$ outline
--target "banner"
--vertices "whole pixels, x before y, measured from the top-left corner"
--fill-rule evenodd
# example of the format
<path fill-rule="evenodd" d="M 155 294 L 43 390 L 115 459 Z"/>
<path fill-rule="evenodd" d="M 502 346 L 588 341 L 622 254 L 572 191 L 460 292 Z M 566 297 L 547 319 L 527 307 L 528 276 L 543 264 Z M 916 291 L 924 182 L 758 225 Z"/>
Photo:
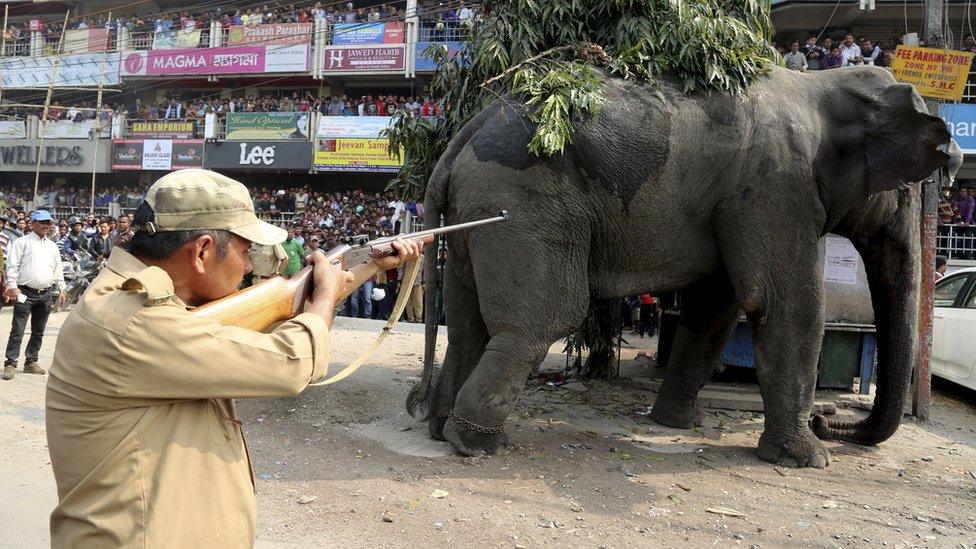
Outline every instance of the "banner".
<path fill-rule="evenodd" d="M 0 139 L 7 138 L 15 138 L 26 139 L 26 127 L 24 121 L 8 120 L 0 121 Z"/>
<path fill-rule="evenodd" d="M 120 71 L 122 76 L 209 75 L 224 74 L 307 72 L 308 66 L 310 44 L 287 46 L 240 46 L 221 48 L 201 48 L 152 51 L 132 51 L 123 53 Z"/>
<path fill-rule="evenodd" d="M 81 29 L 69 30 L 65 32 L 64 41 L 64 52 L 72 54 L 90 52 L 102 52 L 106 50 L 108 28 L 94 28 L 92 29 Z"/>
<path fill-rule="evenodd" d="M 96 128 L 96 120 L 88 120 L 77 122 L 66 120 L 48 120 L 50 121 L 40 123 L 42 129 L 42 133 L 45 139 L 89 139 L 92 135 Z M 101 127 L 101 137 L 110 137 L 111 129 L 111 123 L 107 121 L 103 121 Z"/>
<path fill-rule="evenodd" d="M 100 81 L 106 85 L 117 85 L 119 81 L 119 53 L 85 53 L 74 55 L 26 57 L 7 57 L 0 59 L 0 88 L 5 89 L 30 88 L 47 88 L 51 83 L 52 67 L 57 62 L 54 81 L 54 87 L 71 87 L 98 86 Z"/>
<path fill-rule="evenodd" d="M 404 44 L 404 27 L 403 22 L 375 22 L 373 23 L 336 23 L 333 27 L 333 38 L 331 43 L 337 45 L 382 44 Z"/>
<path fill-rule="evenodd" d="M 284 44 L 289 45 L 310 44 L 313 27 L 313 23 L 296 23 L 284 24 L 276 23 L 274 24 L 252 25 L 236 25 L 229 28 L 227 45 L 243 45 L 255 43 L 268 44 Z"/>
<path fill-rule="evenodd" d="M 202 168 L 203 162 L 204 140 L 137 139 L 133 140 L 113 140 L 112 170 L 157 170 L 166 171 L 190 168 Z"/>
<path fill-rule="evenodd" d="M 319 120 L 316 136 L 318 138 L 370 138 L 375 139 L 380 137 L 380 132 L 393 124 L 393 117 L 369 116 L 322 116 Z"/>
<path fill-rule="evenodd" d="M 316 140 L 316 148 L 314 158 L 314 166 L 317 171 L 376 172 L 387 172 L 396 173 L 402 165 L 402 161 L 390 157 L 387 152 L 388 140 L 384 139 L 326 138 Z"/>
<path fill-rule="evenodd" d="M 415 70 L 419 72 L 436 70 L 436 64 L 434 58 L 426 53 L 428 49 L 432 44 L 446 48 L 448 53 L 449 59 L 455 57 L 460 50 L 463 49 L 465 43 L 453 41 L 451 42 L 417 42 L 415 45 Z"/>
<path fill-rule="evenodd" d="M 360 47 L 338 46 L 326 47 L 324 73 L 339 73 L 343 72 L 354 73 L 385 72 L 403 71 L 405 67 L 405 46 L 370 46 Z"/>
<path fill-rule="evenodd" d="M 168 49 L 173 49 L 177 48 L 178 38 L 178 30 L 169 30 L 167 31 L 163 31 L 155 32 L 153 38 L 151 49 L 155 50 Z"/>
<path fill-rule="evenodd" d="M 256 139 L 273 140 L 296 139 L 308 139 L 309 123 L 309 114 L 304 112 L 268 112 L 264 113 L 228 113 L 226 117 L 226 140 L 252 140 Z"/>
<path fill-rule="evenodd" d="M 957 143 L 962 150 L 964 154 L 976 154 L 976 104 L 951 103 L 940 105 L 940 115 L 946 123 L 951 136 Z"/>
<path fill-rule="evenodd" d="M 176 43 L 177 41 L 177 47 L 182 48 L 194 48 L 200 45 L 201 30 L 199 29 L 190 30 L 186 29 L 181 29 L 178 33 Z"/>
<path fill-rule="evenodd" d="M 307 141 L 244 141 L 236 142 L 225 141 L 214 143 L 207 143 L 205 151 L 205 165 L 207 169 L 225 170 L 232 169 L 254 171 L 282 171 L 286 170 L 308 172 L 312 163 L 312 143 Z"/>
<path fill-rule="evenodd" d="M 157 121 L 153 122 L 133 122 L 128 136 L 137 137 L 163 138 L 182 139 L 192 139 L 195 135 L 195 122 L 168 121 Z"/>
<path fill-rule="evenodd" d="M 93 169 L 98 173 L 106 173 L 110 171 L 110 160 L 111 141 L 107 140 L 45 139 L 42 146 L 40 139 L 2 139 L 0 143 L 0 172 L 34 172 L 39 158 L 40 160 L 40 171 L 45 172 L 68 173 L 91 173 Z M 97 146 L 98 154 L 94 154 Z"/>
<path fill-rule="evenodd" d="M 968 52 L 927 48 L 897 46 L 891 69 L 897 81 L 913 84 L 920 95 L 932 98 L 959 101 L 962 97 L 974 55 Z"/>

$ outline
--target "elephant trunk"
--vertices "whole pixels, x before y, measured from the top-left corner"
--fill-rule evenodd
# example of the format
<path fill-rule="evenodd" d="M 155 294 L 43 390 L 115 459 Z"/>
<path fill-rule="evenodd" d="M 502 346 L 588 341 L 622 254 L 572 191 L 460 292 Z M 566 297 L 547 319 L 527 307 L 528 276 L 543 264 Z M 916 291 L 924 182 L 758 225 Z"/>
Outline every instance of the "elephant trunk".
<path fill-rule="evenodd" d="M 918 216 L 918 188 L 898 191 L 898 208 L 893 219 L 883 228 L 866 237 L 851 237 L 865 264 L 877 328 L 878 352 L 877 386 L 873 409 L 865 420 L 852 422 L 832 422 L 821 416 L 816 416 L 812 422 L 813 431 L 821 438 L 829 438 L 867 445 L 873 445 L 885 441 L 895 433 L 900 424 L 909 393 L 917 349 L 918 303 L 921 270 L 919 256 L 920 238 Z"/>

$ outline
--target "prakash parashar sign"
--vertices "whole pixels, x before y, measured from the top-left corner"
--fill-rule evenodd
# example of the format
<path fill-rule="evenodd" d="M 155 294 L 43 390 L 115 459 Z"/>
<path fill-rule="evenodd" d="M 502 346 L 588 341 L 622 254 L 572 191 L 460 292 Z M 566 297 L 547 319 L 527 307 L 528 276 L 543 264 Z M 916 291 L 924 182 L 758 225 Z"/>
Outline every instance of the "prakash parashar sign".
<path fill-rule="evenodd" d="M 0 171 L 22 171 L 33 172 L 40 162 L 40 171 L 48 173 L 92 173 L 95 156 L 95 148 L 99 146 L 96 173 L 106 173 L 110 171 L 111 161 L 111 141 L 106 139 L 94 141 L 73 139 L 45 139 L 42 146 L 39 139 L 0 139 Z"/>
<path fill-rule="evenodd" d="M 219 170 L 268 171 L 294 171 L 309 172 L 312 162 L 312 143 L 308 141 L 293 142 L 283 141 L 226 141 L 207 144 L 204 156 L 204 168 Z"/>

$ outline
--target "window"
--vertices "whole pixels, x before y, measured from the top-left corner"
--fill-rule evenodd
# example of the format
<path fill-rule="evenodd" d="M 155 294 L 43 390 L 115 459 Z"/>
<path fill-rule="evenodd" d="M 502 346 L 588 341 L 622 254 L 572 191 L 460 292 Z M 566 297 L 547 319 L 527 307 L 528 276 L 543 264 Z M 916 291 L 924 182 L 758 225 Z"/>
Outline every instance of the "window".
<path fill-rule="evenodd" d="M 964 287 L 969 279 L 967 275 L 961 275 L 947 278 L 937 284 L 934 293 L 934 301 L 935 307 L 952 307 L 954 304 L 959 293 Z"/>
<path fill-rule="evenodd" d="M 970 294 L 968 298 L 963 305 L 964 308 L 971 309 L 976 309 L 976 288 L 970 289 Z"/>

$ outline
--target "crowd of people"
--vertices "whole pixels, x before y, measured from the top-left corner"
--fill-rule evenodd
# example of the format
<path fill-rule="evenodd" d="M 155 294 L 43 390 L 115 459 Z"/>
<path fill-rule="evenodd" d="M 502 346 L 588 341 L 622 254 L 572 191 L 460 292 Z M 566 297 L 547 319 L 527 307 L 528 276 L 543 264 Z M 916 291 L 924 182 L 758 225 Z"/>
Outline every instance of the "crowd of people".
<path fill-rule="evenodd" d="M 951 189 L 944 189 L 940 202 L 939 213 L 939 223 L 945 225 L 953 225 L 972 226 L 976 213 L 976 188 L 968 187 L 969 188 Z"/>
<path fill-rule="evenodd" d="M 147 104 L 137 98 L 131 105 L 123 106 L 126 118 L 141 120 L 170 119 L 201 119 L 212 112 L 219 116 L 239 112 L 310 112 L 315 111 L 327 116 L 392 116 L 400 113 L 411 112 L 418 116 L 441 116 L 443 107 L 429 97 L 413 96 L 391 93 L 365 94 L 358 96 L 346 94 L 332 96 L 316 97 L 310 92 L 295 91 L 278 95 L 250 96 L 233 98 L 217 98 L 213 97 L 185 100 L 169 97 Z"/>
<path fill-rule="evenodd" d="M 155 36 L 180 31 L 188 34 L 200 29 L 202 37 L 194 46 L 209 46 L 208 34 L 211 24 L 217 22 L 223 30 L 233 26 L 271 24 L 308 23 L 321 18 L 331 24 L 346 23 L 363 23 L 404 20 L 407 1 L 400 0 L 357 7 L 352 1 L 346 2 L 283 3 L 276 1 L 261 3 L 243 3 L 239 6 L 217 6 L 206 11 L 186 10 L 169 11 L 146 15 L 117 15 L 109 19 L 107 12 L 71 17 L 66 27 L 62 21 L 34 19 L 36 29 L 44 38 L 47 45 L 52 48 L 57 44 L 63 31 L 108 28 L 109 49 L 114 49 L 118 34 L 123 27 L 131 34 L 151 35 L 149 43 L 153 43 Z M 417 14 L 423 24 L 442 32 L 445 27 L 457 26 L 476 17 L 476 10 L 463 0 L 448 2 L 425 0 L 417 3 Z M 28 43 L 31 32 L 30 19 L 7 25 L 2 32 L 12 54 L 25 55 L 24 48 L 15 45 Z M 184 48 L 190 44 L 181 44 Z"/>
<path fill-rule="evenodd" d="M 828 36 L 819 41 L 816 35 L 807 36 L 805 43 L 795 40 L 791 41 L 788 46 L 776 45 L 777 49 L 783 56 L 787 68 L 798 71 L 808 71 L 833 69 L 861 65 L 869 65 L 890 67 L 895 48 L 885 48 L 881 43 L 862 36 L 855 39 L 854 35 L 848 33 L 838 40 Z"/>
<path fill-rule="evenodd" d="M 93 100 L 64 101 L 52 100 L 47 116 L 48 120 L 68 120 L 78 122 L 93 120 L 100 116 L 107 127 L 116 112 L 121 112 L 128 120 L 203 120 L 207 114 L 216 113 L 218 117 L 237 112 L 318 112 L 325 116 L 389 116 L 409 112 L 417 116 L 441 116 L 443 112 L 441 105 L 430 97 L 416 96 L 386 92 L 355 95 L 345 94 L 332 96 L 316 97 L 308 91 L 302 92 L 295 91 L 278 95 L 242 96 L 235 98 L 222 98 L 210 97 L 185 100 L 167 97 L 160 101 L 144 102 L 140 99 L 134 99 L 129 105 L 112 101 L 103 101 L 101 111 L 96 110 L 97 103 Z M 43 107 L 30 107 L 18 104 L 0 106 L 0 119 L 23 120 L 30 116 L 42 117 Z"/>

